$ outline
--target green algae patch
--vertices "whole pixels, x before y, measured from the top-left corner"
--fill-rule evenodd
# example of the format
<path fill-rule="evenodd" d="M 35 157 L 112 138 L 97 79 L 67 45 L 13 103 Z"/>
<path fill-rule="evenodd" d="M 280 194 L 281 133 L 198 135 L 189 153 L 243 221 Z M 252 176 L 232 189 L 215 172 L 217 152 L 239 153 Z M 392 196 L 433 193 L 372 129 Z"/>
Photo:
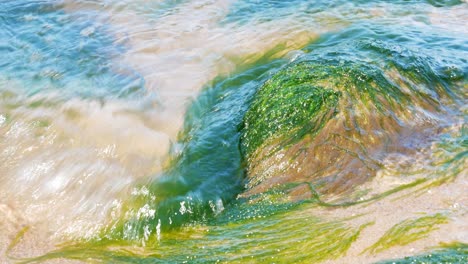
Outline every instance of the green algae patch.
<path fill-rule="evenodd" d="M 377 263 L 379 264 L 428 264 L 451 263 L 455 264 L 458 263 L 468 263 L 468 244 L 455 242 L 450 244 L 444 245 L 441 248 L 428 253 L 416 256 L 412 256 L 394 260 L 388 260 Z"/>
<path fill-rule="evenodd" d="M 326 115 L 335 112 L 340 93 L 333 90 L 324 88 L 316 85 L 313 80 L 313 74 L 307 64 L 298 64 L 279 71 L 259 89 L 251 106 L 245 116 L 244 121 L 244 133 L 242 137 L 242 145 L 247 156 L 251 155 L 256 149 L 270 139 L 276 139 L 287 135 L 288 138 L 287 143 L 293 143 L 309 133 L 313 133 L 318 131 L 332 115 Z"/>
<path fill-rule="evenodd" d="M 298 207 L 289 211 L 285 211 L 265 217 L 259 214 L 252 218 L 248 212 L 244 212 L 245 218 L 233 220 L 221 219 L 209 225 L 197 225 L 187 226 L 161 234 L 161 240 L 148 241 L 147 246 L 137 246 L 128 241 L 95 241 L 81 244 L 69 245 L 40 257 L 26 260 L 19 263 L 28 263 L 45 262 L 59 258 L 82 260 L 93 263 L 183 263 L 187 261 L 191 263 L 212 263 L 216 262 L 233 263 L 315 263 L 327 260 L 332 260 L 345 256 L 349 248 L 359 237 L 363 229 L 372 223 L 368 223 L 358 226 L 348 223 L 348 219 L 326 220 L 306 213 L 302 213 L 303 207 Z M 255 206 L 251 207 L 244 204 L 239 208 L 230 208 L 236 211 L 260 210 Z"/>
<path fill-rule="evenodd" d="M 456 106 L 463 102 L 461 88 L 465 74 L 462 67 L 455 65 L 449 73 L 446 66 L 430 53 L 418 50 L 406 42 L 382 41 L 373 36 L 371 37 L 340 42 L 328 41 L 326 37 L 316 43 L 312 43 L 305 53 L 274 73 L 256 92 L 244 117 L 241 129 L 240 145 L 246 168 L 245 190 L 240 196 L 247 197 L 281 186 L 295 186 L 284 192 L 294 201 L 310 199 L 320 201 L 324 205 L 336 204 L 350 205 L 376 199 L 409 187 L 410 178 L 416 182 L 429 181 L 438 176 L 427 169 L 442 160 L 438 157 L 429 155 L 427 150 L 433 142 L 440 141 L 444 136 L 442 130 L 460 117 Z M 380 190 L 372 199 L 367 196 L 362 200 L 357 194 L 359 187 L 375 178 L 377 174 L 386 171 L 393 166 L 397 175 L 407 175 L 402 188 L 392 187 Z M 431 160 L 418 173 L 422 177 L 413 177 L 409 171 L 411 164 L 403 165 L 401 161 L 427 154 L 422 160 Z M 315 191 L 309 191 L 304 182 L 314 186 Z M 461 152 L 455 159 L 463 159 L 466 155 Z M 395 167 L 389 163 L 395 158 Z M 396 159 L 399 155 L 405 159 Z"/>
<path fill-rule="evenodd" d="M 392 247 L 397 246 L 403 246 L 411 243 L 415 241 L 423 238 L 427 236 L 430 232 L 438 229 L 437 225 L 446 224 L 448 221 L 447 217 L 441 214 L 434 214 L 436 215 L 426 216 L 415 219 L 408 219 L 401 222 L 397 224 L 391 228 L 373 245 L 365 250 L 364 252 L 368 251 L 372 253 L 377 253 L 385 250 Z"/>

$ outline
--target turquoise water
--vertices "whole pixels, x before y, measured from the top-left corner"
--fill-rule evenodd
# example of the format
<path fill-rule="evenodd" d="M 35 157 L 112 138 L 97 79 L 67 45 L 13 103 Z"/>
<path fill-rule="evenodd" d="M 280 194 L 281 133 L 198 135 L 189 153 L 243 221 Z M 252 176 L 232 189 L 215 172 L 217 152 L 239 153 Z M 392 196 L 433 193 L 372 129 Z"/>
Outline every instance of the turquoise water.
<path fill-rule="evenodd" d="M 467 4 L 462 1 L 199 1 L 23 1 L 0 2 L 0 47 L 3 60 L 0 65 L 0 198 L 2 262 L 34 262 L 69 261 L 117 263 L 316 263 L 369 263 L 380 262 L 437 263 L 441 261 L 466 262 L 467 140 L 466 115 L 468 59 Z"/>
<path fill-rule="evenodd" d="M 25 91 L 20 91 L 31 95 L 50 91 L 59 90 L 60 96 L 103 97 L 124 97 L 143 89 L 143 83 L 140 76 L 129 67 L 119 66 L 111 61 L 125 50 L 124 45 L 115 45 L 115 40 L 105 25 L 98 25 L 92 24 L 97 15 L 92 12 L 69 14 L 57 7 L 42 2 L 28 1 L 15 1 L 2 3 L 2 26 L 0 34 L 2 41 L 2 78 L 4 82 L 9 81 L 19 82 Z"/>

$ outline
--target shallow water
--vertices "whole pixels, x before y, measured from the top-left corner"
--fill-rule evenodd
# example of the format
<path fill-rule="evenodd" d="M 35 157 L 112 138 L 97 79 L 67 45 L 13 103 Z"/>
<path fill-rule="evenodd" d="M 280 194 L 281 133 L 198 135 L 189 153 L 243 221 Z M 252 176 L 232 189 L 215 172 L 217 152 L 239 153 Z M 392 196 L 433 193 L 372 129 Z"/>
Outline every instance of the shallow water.
<path fill-rule="evenodd" d="M 452 261 L 466 262 L 468 185 L 467 144 L 468 4 L 462 1 L 234 1 L 104 1 L 14 0 L 0 2 L 0 230 L 0 262 L 30 261 L 135 263 L 146 262 L 292 262 L 369 263 L 419 255 L 413 262 L 437 261 L 445 256 Z M 421 254 L 443 247 L 432 259 Z"/>

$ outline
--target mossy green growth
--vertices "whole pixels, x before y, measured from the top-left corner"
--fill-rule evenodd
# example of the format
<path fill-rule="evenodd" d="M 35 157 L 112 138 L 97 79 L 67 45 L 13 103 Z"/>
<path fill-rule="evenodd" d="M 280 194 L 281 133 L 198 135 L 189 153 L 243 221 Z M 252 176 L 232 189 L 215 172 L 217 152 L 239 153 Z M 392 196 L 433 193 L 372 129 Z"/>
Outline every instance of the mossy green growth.
<path fill-rule="evenodd" d="M 244 118 L 244 132 L 242 138 L 242 145 L 245 154 L 249 155 L 270 138 L 276 139 L 288 133 L 288 139 L 291 143 L 309 133 L 317 132 L 324 125 L 327 120 L 327 113 L 334 112 L 337 105 L 340 93 L 331 89 L 325 88 L 316 84 L 313 78 L 314 74 L 306 63 L 300 63 L 288 67 L 278 72 L 259 89 L 249 109 Z"/>
<path fill-rule="evenodd" d="M 90 243 L 71 245 L 36 258 L 27 259 L 19 263 L 34 263 L 45 262 L 59 258 L 82 260 L 93 263 L 218 263 L 314 263 L 338 258 L 344 256 L 350 247 L 358 238 L 362 230 L 372 223 L 367 223 L 359 226 L 351 225 L 345 220 L 333 220 L 329 221 L 307 214 L 300 213 L 304 208 L 298 208 L 293 210 L 264 217 L 260 216 L 219 223 L 207 226 L 196 225 L 190 226 L 185 226 L 178 230 L 172 230 L 163 234 L 160 241 L 148 241 L 147 247 L 138 247 L 125 240 L 119 241 L 98 241 Z M 259 208 L 250 208 L 256 210 Z"/>
<path fill-rule="evenodd" d="M 402 246 L 423 238 L 429 233 L 434 230 L 438 229 L 437 225 L 444 224 L 448 222 L 447 217 L 441 214 L 434 214 L 436 215 L 425 216 L 420 218 L 414 219 L 408 219 L 401 222 L 397 224 L 391 228 L 373 245 L 365 250 L 364 252 L 368 251 L 372 253 L 377 253 L 385 250 L 392 247 L 397 246 Z"/>
<path fill-rule="evenodd" d="M 377 263 L 382 264 L 428 264 L 451 263 L 455 264 L 458 263 L 468 263 L 468 245 L 463 243 L 450 243 L 452 244 L 443 245 L 443 247 L 432 252 L 416 256 L 406 257 L 401 259 L 395 260 L 390 260 L 379 262 Z"/>
<path fill-rule="evenodd" d="M 330 57 L 306 55 L 297 62 L 292 63 L 276 73 L 259 88 L 244 118 L 241 144 L 244 156 L 250 157 L 255 150 L 269 141 L 273 141 L 281 147 L 295 143 L 300 140 L 306 135 L 313 135 L 320 131 L 325 125 L 340 109 L 361 105 L 371 111 L 376 111 L 385 116 L 394 115 L 395 111 L 402 109 L 412 100 L 410 95 L 404 93 L 401 88 L 388 78 L 386 69 L 378 65 L 372 65 L 363 60 L 348 60 L 344 58 L 331 58 Z"/>

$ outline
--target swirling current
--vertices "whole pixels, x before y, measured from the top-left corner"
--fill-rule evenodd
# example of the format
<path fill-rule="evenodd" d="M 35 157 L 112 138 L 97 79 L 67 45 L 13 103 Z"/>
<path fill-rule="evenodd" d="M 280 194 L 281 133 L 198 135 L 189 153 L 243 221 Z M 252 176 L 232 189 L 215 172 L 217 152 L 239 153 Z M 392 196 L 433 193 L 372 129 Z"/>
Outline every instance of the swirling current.
<path fill-rule="evenodd" d="M 8 0 L 0 2 L 0 228 L 0 263 L 466 263 L 468 259 L 468 162 L 468 108 L 468 3 L 456 0 L 372 1 L 289 1 L 215 0 L 185 1 L 109 0 Z"/>

